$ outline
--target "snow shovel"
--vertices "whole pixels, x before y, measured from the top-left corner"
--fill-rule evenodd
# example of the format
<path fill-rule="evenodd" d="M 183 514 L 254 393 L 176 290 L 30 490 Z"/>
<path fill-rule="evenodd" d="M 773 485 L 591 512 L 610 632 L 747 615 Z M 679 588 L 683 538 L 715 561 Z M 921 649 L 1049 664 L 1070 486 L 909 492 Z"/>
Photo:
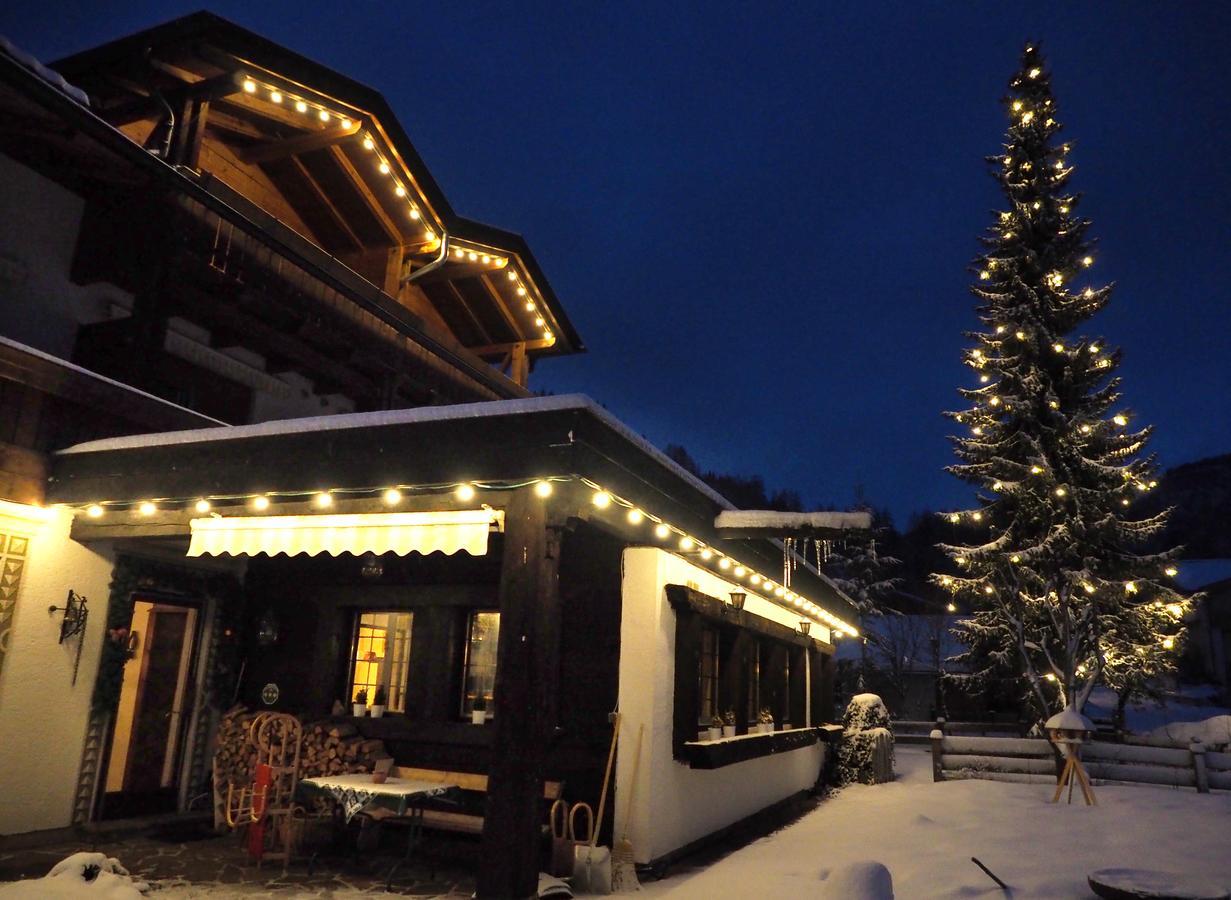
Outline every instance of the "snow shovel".
<path fill-rule="evenodd" d="M 614 846 L 612 854 L 612 884 L 614 893 L 635 892 L 641 889 L 635 870 L 634 849 L 628 835 L 632 815 L 634 790 L 636 786 L 642 744 L 644 733 L 644 722 L 639 729 L 631 779 L 629 784 L 625 818 L 622 837 Z"/>
<path fill-rule="evenodd" d="M 570 815 L 570 826 L 574 825 L 573 820 L 578 810 L 584 808 L 589 818 L 589 832 L 586 844 L 575 846 L 572 884 L 576 893 L 611 894 L 612 884 L 610 848 L 596 846 L 605 805 L 620 727 L 621 715 L 616 712 L 612 740 L 601 791 L 597 817 L 589 817 L 590 809 L 587 804 L 577 804 Z M 574 837 L 581 838 L 574 827 Z"/>

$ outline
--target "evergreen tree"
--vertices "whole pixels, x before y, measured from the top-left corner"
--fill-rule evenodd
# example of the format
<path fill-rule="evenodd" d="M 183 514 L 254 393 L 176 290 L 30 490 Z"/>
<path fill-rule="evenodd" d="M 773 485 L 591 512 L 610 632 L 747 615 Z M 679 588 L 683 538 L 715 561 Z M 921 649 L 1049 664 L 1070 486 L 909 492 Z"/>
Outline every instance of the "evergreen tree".
<path fill-rule="evenodd" d="M 965 358 L 977 385 L 959 391 L 969 407 L 949 415 L 965 432 L 953 440 L 959 463 L 948 470 L 978 488 L 978 508 L 947 514 L 963 535 L 976 528 L 977 538 L 940 545 L 956 566 L 956 573 L 933 576 L 962 606 L 976 610 L 961 629 L 975 678 L 1016 675 L 1042 714 L 1071 703 L 1080 710 L 1097 682 L 1139 682 L 1169 667 L 1177 655 L 1187 601 L 1170 586 L 1175 552 L 1146 553 L 1143 543 L 1165 526 L 1167 511 L 1139 518 L 1132 513 L 1133 498 L 1155 486 L 1153 459 L 1141 453 L 1152 429 L 1130 425 L 1132 414 L 1119 405 L 1119 352 L 1102 339 L 1077 333 L 1110 300 L 1111 286 L 1089 286 L 1086 275 L 1094 260 L 1087 231 L 1091 223 L 1078 214 L 1080 198 L 1069 186 L 1073 171 L 1070 145 L 1063 142 L 1050 76 L 1037 46 L 1028 44 L 1004 102 L 1009 122 L 1003 153 L 988 159 L 1007 203 L 981 240 L 984 249 L 973 269 L 981 330 L 966 334 L 973 343 Z"/>
<path fill-rule="evenodd" d="M 869 539 L 850 539 L 832 543 L 823 571 L 854 603 L 864 624 L 863 633 L 864 641 L 861 646 L 858 690 L 866 689 L 870 666 L 867 650 L 868 641 L 884 651 L 889 649 L 883 636 L 874 628 L 866 627 L 866 618 L 884 614 L 886 604 L 896 592 L 902 580 L 900 577 L 890 576 L 889 572 L 901 565 L 901 561 L 878 551 L 877 536 L 886 536 L 889 530 L 882 515 L 879 521 L 874 513 L 872 535 Z"/>

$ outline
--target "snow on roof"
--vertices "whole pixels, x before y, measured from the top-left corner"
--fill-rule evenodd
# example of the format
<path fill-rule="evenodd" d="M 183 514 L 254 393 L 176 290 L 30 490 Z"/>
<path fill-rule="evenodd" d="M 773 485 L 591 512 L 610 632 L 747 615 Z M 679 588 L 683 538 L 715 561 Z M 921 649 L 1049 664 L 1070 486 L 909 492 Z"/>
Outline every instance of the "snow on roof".
<path fill-rule="evenodd" d="M 757 528 L 786 530 L 795 529 L 823 529 L 842 530 L 871 528 L 871 514 L 867 512 L 838 512 L 834 511 L 788 512 L 769 510 L 725 510 L 718 515 L 715 521 L 716 528 Z"/>
<path fill-rule="evenodd" d="M 588 412 L 726 511 L 735 511 L 731 502 L 684 468 L 589 397 L 580 393 L 555 396 L 492 401 L 280 420 L 248 425 L 197 429 L 118 437 L 85 442 L 60 450 L 57 455 L 67 455 L 273 436 L 442 421 L 572 410 Z M 798 562 L 830 587 L 838 596 L 850 601 L 837 585 L 805 559 L 796 554 Z M 808 515 L 838 516 L 868 514 L 821 513 Z M 781 541 L 773 540 L 775 546 L 782 547 Z"/>
<path fill-rule="evenodd" d="M 18 48 L 0 34 L 0 52 L 9 57 L 41 78 L 83 106 L 90 107 L 89 96 L 84 91 L 68 82 L 58 73 L 46 67 L 34 57 Z"/>
<path fill-rule="evenodd" d="M 52 363 L 58 367 L 72 371 L 94 380 L 107 384 L 130 393 L 138 395 L 158 404 L 177 409 L 206 421 L 215 423 L 220 426 L 227 427 L 226 423 L 126 384 L 79 366 L 68 361 L 33 347 L 0 335 L 0 344 Z"/>
<path fill-rule="evenodd" d="M 1061 729 L 1081 731 L 1094 731 L 1094 725 L 1088 718 L 1081 714 L 1072 706 L 1067 706 L 1064 710 L 1051 716 L 1044 724 L 1044 729 Z"/>
<path fill-rule="evenodd" d="M 118 437 L 85 442 L 59 451 L 59 455 L 66 455 L 252 438 L 431 422 L 438 422 L 568 410 L 587 411 L 721 506 L 731 508 L 730 503 L 698 478 L 685 470 L 641 436 L 585 395 L 566 395 L 482 402 L 268 421 L 259 424 L 197 429 Z"/>

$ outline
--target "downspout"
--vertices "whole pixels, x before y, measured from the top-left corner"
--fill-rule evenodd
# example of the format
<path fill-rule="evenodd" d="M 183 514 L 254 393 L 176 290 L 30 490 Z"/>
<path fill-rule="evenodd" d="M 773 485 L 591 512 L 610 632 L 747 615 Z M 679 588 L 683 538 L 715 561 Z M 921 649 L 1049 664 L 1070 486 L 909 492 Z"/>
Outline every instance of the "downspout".
<path fill-rule="evenodd" d="M 162 94 L 155 87 L 150 90 L 153 97 L 166 108 L 168 125 L 162 148 L 155 155 L 167 163 L 176 127 L 176 119 L 174 111 Z M 150 64 L 155 65 L 152 57 L 153 47 L 147 47 L 145 53 L 145 57 Z"/>
<path fill-rule="evenodd" d="M 411 273 L 400 281 L 400 285 L 403 286 L 413 283 L 421 277 L 438 268 L 446 261 L 448 254 L 448 247 L 449 235 L 442 227 L 441 244 L 440 252 L 438 257 L 421 268 Z"/>

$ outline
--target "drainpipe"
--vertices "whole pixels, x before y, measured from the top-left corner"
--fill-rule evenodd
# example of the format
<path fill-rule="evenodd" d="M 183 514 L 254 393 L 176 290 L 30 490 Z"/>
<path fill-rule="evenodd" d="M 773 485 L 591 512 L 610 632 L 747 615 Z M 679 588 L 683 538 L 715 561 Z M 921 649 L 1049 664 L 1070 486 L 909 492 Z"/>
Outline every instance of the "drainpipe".
<path fill-rule="evenodd" d="M 174 111 L 162 94 L 155 87 L 150 90 L 153 97 L 166 109 L 168 126 L 161 150 L 154 153 L 165 162 L 169 162 L 169 155 L 176 126 L 176 119 Z M 153 47 L 147 47 L 144 54 L 149 64 L 154 65 L 154 61 L 152 57 Z"/>
<path fill-rule="evenodd" d="M 438 268 L 446 261 L 448 254 L 448 245 L 449 237 L 447 232 L 442 229 L 440 253 L 438 257 L 418 270 L 411 273 L 401 280 L 400 285 L 404 286 L 412 283 L 421 277 Z"/>

